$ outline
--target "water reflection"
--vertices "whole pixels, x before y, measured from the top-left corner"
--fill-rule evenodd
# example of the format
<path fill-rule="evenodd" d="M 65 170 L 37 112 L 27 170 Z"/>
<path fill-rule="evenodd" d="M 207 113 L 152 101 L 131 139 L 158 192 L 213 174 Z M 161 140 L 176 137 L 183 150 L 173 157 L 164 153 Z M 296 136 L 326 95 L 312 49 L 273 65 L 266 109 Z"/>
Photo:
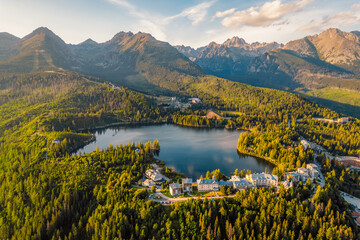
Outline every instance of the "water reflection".
<path fill-rule="evenodd" d="M 111 143 L 113 146 L 135 142 L 135 146 L 140 142 L 144 143 L 158 139 L 160 144 L 161 149 L 158 154 L 159 159 L 165 161 L 168 167 L 173 167 L 176 171 L 181 172 L 190 177 L 197 178 L 201 175 L 205 176 L 206 172 L 219 168 L 223 173 L 228 175 L 237 168 L 240 170 L 247 169 L 258 172 L 264 171 L 265 168 L 271 170 L 274 166 L 261 159 L 256 158 L 238 153 L 236 149 L 237 142 L 240 131 L 231 131 L 224 129 L 203 129 L 185 128 L 173 125 L 156 125 L 152 126 L 123 127 L 103 129 L 95 131 L 96 137 L 96 141 L 91 143 L 78 151 L 78 153 L 88 153 L 96 150 L 96 146 L 100 149 L 106 149 Z"/>

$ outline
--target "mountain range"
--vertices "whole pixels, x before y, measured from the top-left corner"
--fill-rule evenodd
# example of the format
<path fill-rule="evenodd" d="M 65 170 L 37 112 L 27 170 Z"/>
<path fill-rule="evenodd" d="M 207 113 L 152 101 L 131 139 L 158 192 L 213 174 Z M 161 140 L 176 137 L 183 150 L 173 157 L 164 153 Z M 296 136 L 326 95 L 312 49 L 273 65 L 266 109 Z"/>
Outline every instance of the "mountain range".
<path fill-rule="evenodd" d="M 359 112 L 358 106 L 360 106 L 360 31 L 345 32 L 335 28 L 331 28 L 319 34 L 288 42 L 284 45 L 275 42 L 269 43 L 248 43 L 243 39 L 234 37 L 221 44 L 212 42 L 206 46 L 195 49 L 188 46 L 174 46 L 181 52 L 207 72 L 216 76 L 221 77 L 255 86 L 280 89 L 302 94 L 314 101 L 330 107 L 336 106 L 335 110 L 351 114 L 355 111 Z"/>
<path fill-rule="evenodd" d="M 354 31 L 349 33 L 334 29 L 329 29 L 318 35 L 308 36 L 298 40 L 291 41 L 284 45 L 275 42 L 269 43 L 248 43 L 242 38 L 234 37 L 221 44 L 212 42 L 206 46 L 195 49 L 183 46 L 175 46 L 180 52 L 187 56 L 196 63 L 203 69 L 209 73 L 221 77 L 258 86 L 270 87 L 288 90 L 289 89 L 293 90 L 299 88 L 311 89 L 324 87 L 329 85 L 333 86 L 334 79 L 351 79 L 360 77 L 360 41 L 359 32 Z M 360 90 L 358 83 L 355 89 Z M 343 87 L 353 88 L 350 85 Z"/>
<path fill-rule="evenodd" d="M 234 37 L 221 44 L 212 42 L 206 46 L 196 49 L 186 46 L 172 46 L 168 43 L 157 40 L 149 34 L 145 33 L 120 32 L 111 39 L 100 44 L 90 39 L 76 45 L 66 43 L 48 28 L 40 27 L 21 39 L 8 33 L 0 33 L 0 72 L 24 73 L 41 71 L 68 70 L 98 77 L 104 80 L 139 91 L 156 95 L 161 94 L 173 94 L 182 90 L 186 84 L 192 84 L 199 81 L 210 74 L 235 81 L 257 86 L 290 91 L 306 95 L 315 101 L 319 100 L 329 108 L 336 101 L 346 105 L 339 105 L 338 110 L 347 107 L 346 114 L 354 112 L 353 106 L 360 106 L 360 98 L 358 92 L 360 88 L 360 31 L 344 32 L 338 29 L 329 29 L 319 34 L 292 41 L 284 45 L 275 42 L 267 43 L 248 43 L 242 38 Z M 324 99 L 331 101 L 324 103 Z"/>
<path fill-rule="evenodd" d="M 275 42 L 269 43 L 261 43 L 257 42 L 249 44 L 243 39 L 238 37 L 234 37 L 227 40 L 222 44 L 219 44 L 212 42 L 206 46 L 195 49 L 188 46 L 175 46 L 175 48 L 197 64 L 208 73 L 224 77 L 235 76 L 244 72 L 246 72 L 247 67 L 253 58 L 258 57 L 270 50 L 282 47 L 282 45 Z"/>
<path fill-rule="evenodd" d="M 163 93 L 167 89 L 176 87 L 176 80 L 179 75 L 196 76 L 204 75 L 205 73 L 201 68 L 175 49 L 169 43 L 158 41 L 149 34 L 140 32 L 135 34 L 128 32 L 121 32 L 117 34 L 109 41 L 102 43 L 98 43 L 89 39 L 77 45 L 66 44 L 63 40 L 47 28 L 42 27 L 35 30 L 24 38 L 20 39 L 4 33 L 0 35 L 1 52 L 0 69 L 1 72 L 19 72 L 23 73 L 41 71 L 63 70 L 63 69 L 99 77 L 103 79 L 141 91 L 157 93 Z"/>

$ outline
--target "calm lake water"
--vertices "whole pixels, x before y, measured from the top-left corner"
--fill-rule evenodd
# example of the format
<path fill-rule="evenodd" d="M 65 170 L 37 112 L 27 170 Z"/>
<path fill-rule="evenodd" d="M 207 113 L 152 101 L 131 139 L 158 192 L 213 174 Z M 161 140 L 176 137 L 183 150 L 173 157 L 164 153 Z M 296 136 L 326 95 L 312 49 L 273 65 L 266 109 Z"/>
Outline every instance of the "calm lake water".
<path fill-rule="evenodd" d="M 237 152 L 236 147 L 239 135 L 242 132 L 236 130 L 232 131 L 224 129 L 206 129 L 186 128 L 169 124 L 167 125 L 155 125 L 149 126 L 109 128 L 94 132 L 96 135 L 96 140 L 83 148 L 79 149 L 77 153 L 87 153 L 95 151 L 98 145 L 100 150 L 105 149 L 111 144 L 114 146 L 122 144 L 127 144 L 129 141 L 134 143 L 152 141 L 158 138 L 160 145 L 160 152 L 157 158 L 165 162 L 166 166 L 174 168 L 178 172 L 183 173 L 189 177 L 196 179 L 201 175 L 205 176 L 206 172 L 218 169 L 227 176 L 237 168 L 240 170 L 245 169 L 249 169 L 252 171 L 261 172 L 266 169 L 271 170 L 274 166 L 264 160 L 241 154 Z"/>

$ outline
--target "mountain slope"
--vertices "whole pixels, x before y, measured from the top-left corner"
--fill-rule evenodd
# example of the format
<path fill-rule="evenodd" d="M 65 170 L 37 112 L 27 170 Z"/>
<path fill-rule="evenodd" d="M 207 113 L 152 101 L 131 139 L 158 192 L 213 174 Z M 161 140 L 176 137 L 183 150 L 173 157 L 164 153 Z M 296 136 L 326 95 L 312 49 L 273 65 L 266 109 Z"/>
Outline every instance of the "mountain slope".
<path fill-rule="evenodd" d="M 3 32 L 1 33 L 0 34 L 0 60 L 2 60 L 11 57 L 13 53 L 12 54 L 12 50 L 13 48 L 20 39 L 17 37 L 8 33 L 4 32 Z"/>
<path fill-rule="evenodd" d="M 181 54 L 177 52 L 177 50 L 167 43 L 159 41 L 154 38 L 149 34 L 143 33 L 139 33 L 135 34 L 131 33 L 120 32 L 114 36 L 111 40 L 99 45 L 95 51 L 94 57 L 88 61 L 82 67 L 82 72 L 101 77 L 132 88 L 143 90 L 156 86 L 163 88 L 171 88 L 171 86 L 181 79 L 181 76 L 199 76 L 205 73 L 195 64 Z M 139 88 L 141 84 L 145 84 L 143 89 Z"/>
<path fill-rule="evenodd" d="M 5 49 L 13 52 L 13 55 L 4 60 L 0 61 L 0 72 L 31 72 L 47 70 L 60 70 L 62 69 L 76 71 L 85 74 L 96 76 L 109 81 L 140 91 L 152 93 L 169 93 L 169 89 L 179 89 L 178 83 L 184 77 L 190 76 L 193 77 L 204 75 L 203 70 L 179 52 L 168 43 L 159 41 L 154 38 L 149 34 L 139 32 L 135 34 L 122 32 L 118 33 L 109 41 L 102 43 L 97 43 L 90 39 L 78 45 L 68 45 L 60 38 L 47 28 L 42 27 L 37 29 L 19 41 L 14 46 L 6 45 L 2 45 Z"/>
<path fill-rule="evenodd" d="M 326 37 L 342 38 L 345 45 L 350 41 L 355 49 L 358 39 L 357 34 L 342 33 L 337 30 L 329 30 L 328 33 L 291 42 L 281 49 L 278 43 L 256 43 L 248 44 L 243 39 L 236 37 L 229 39 L 222 44 L 212 43 L 205 47 L 197 49 L 179 46 L 177 50 L 166 42 L 162 42 L 145 33 L 120 32 L 107 42 L 99 43 L 89 39 L 78 45 L 68 45 L 56 35 L 47 28 L 40 28 L 20 40 L 15 37 L 7 37 L 11 40 L 1 46 L 13 55 L 4 60 L 0 61 L 0 72 L 28 72 L 65 69 L 99 77 L 104 80 L 139 91 L 156 95 L 161 94 L 172 95 L 176 94 L 193 95 L 199 94 L 188 86 L 214 78 L 209 76 L 196 64 L 203 65 L 205 70 L 209 73 L 226 77 L 232 80 L 263 87 L 283 89 L 292 91 L 297 89 L 308 90 L 329 87 L 333 87 L 357 90 L 360 86 L 355 73 L 338 65 L 326 61 L 332 61 L 331 54 L 327 54 L 330 48 L 323 47 Z M 194 57 L 193 62 L 179 52 L 181 49 Z M 355 59 L 356 54 L 347 53 L 347 59 Z M 323 58 L 326 54 L 327 58 Z"/>
<path fill-rule="evenodd" d="M 318 35 L 310 36 L 304 38 L 299 40 L 293 41 L 285 45 L 284 48 L 298 53 L 307 55 L 344 68 L 355 73 L 356 74 L 360 74 L 360 70 L 356 67 L 360 65 L 360 38 L 357 34 L 344 32 L 338 29 L 332 28 L 325 31 Z"/>
<path fill-rule="evenodd" d="M 249 72 L 258 74 L 264 80 L 268 75 L 281 73 L 291 81 L 298 84 L 298 88 L 302 88 L 306 90 L 318 89 L 327 87 L 348 89 L 359 91 L 360 87 L 359 82 L 356 78 L 360 78 L 360 39 L 356 34 L 343 32 L 338 29 L 329 29 L 320 34 L 307 37 L 287 43 L 282 49 L 273 50 L 268 52 L 269 57 L 265 59 L 262 55 L 250 64 Z M 273 87 L 284 89 L 274 83 Z M 295 90 L 294 86 L 291 90 Z"/>
<path fill-rule="evenodd" d="M 345 85 L 335 79 L 351 79 L 360 77 L 360 39 L 356 31 L 351 33 L 343 32 L 338 29 L 329 29 L 318 35 L 308 36 L 297 40 L 291 41 L 284 46 L 274 43 L 256 43 L 248 44 L 242 39 L 235 37 L 226 41 L 222 44 L 217 44 L 213 42 L 206 46 L 195 50 L 189 47 L 177 46 L 177 50 L 188 56 L 208 73 L 227 78 L 232 80 L 254 85 L 266 87 L 290 90 L 301 88 L 309 89 L 327 87 L 329 86 L 334 87 L 338 84 Z M 356 89 L 357 87 L 356 82 L 354 82 Z"/>
<path fill-rule="evenodd" d="M 70 69 L 74 63 L 76 64 L 75 56 L 66 43 L 60 38 L 47 28 L 42 27 L 35 30 L 31 33 L 20 40 L 13 46 L 14 56 L 0 62 L 0 70 L 8 72 L 30 72 L 42 70 L 52 70 L 62 68 Z"/>
<path fill-rule="evenodd" d="M 321 97 L 331 96 L 331 101 L 325 101 L 319 98 L 318 103 L 324 104 L 328 107 L 339 105 L 335 110 L 349 109 L 354 109 L 350 105 L 357 101 L 348 101 L 339 95 L 339 100 L 335 97 L 333 89 L 340 89 L 360 92 L 360 41 L 359 32 L 355 31 L 350 33 L 344 32 L 337 29 L 329 29 L 318 35 L 308 36 L 297 40 L 291 41 L 284 46 L 280 46 L 276 43 L 264 44 L 254 43 L 250 45 L 241 39 L 237 38 L 230 39 L 222 44 L 212 43 L 205 47 L 196 50 L 189 47 L 177 46 L 177 50 L 190 57 L 193 61 L 201 66 L 208 73 L 255 86 L 280 89 L 289 91 L 304 92 L 312 91 L 318 89 L 323 89 L 329 92 L 329 94 L 320 94 Z M 312 100 L 318 100 L 315 97 L 311 97 Z M 355 112 L 349 110 L 344 113 Z M 353 116 L 359 117 L 354 113 Z M 357 105 L 353 105 L 357 109 Z M 339 104 L 336 103 L 337 99 Z"/>

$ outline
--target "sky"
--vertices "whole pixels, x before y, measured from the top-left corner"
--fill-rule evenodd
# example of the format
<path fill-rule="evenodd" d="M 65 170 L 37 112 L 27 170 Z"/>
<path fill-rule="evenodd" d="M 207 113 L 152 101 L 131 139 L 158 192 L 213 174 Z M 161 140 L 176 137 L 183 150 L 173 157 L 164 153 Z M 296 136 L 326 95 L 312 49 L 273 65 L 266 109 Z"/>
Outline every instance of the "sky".
<path fill-rule="evenodd" d="M 63 39 L 66 43 L 78 44 L 90 38 L 98 42 L 104 42 L 110 39 L 119 31 L 144 32 L 149 33 L 159 40 L 168 42 L 173 45 L 183 45 L 195 47 L 205 46 L 212 41 L 222 43 L 227 39 L 236 36 L 243 38 L 248 42 L 270 42 L 275 41 L 283 43 L 310 35 L 317 34 L 331 27 L 339 28 L 344 31 L 360 30 L 360 1 L 356 0 L 271 0 L 267 1 L 257 0 L 0 0 L 0 32 L 7 32 L 19 37 L 23 37 L 41 26 L 47 27 Z"/>

